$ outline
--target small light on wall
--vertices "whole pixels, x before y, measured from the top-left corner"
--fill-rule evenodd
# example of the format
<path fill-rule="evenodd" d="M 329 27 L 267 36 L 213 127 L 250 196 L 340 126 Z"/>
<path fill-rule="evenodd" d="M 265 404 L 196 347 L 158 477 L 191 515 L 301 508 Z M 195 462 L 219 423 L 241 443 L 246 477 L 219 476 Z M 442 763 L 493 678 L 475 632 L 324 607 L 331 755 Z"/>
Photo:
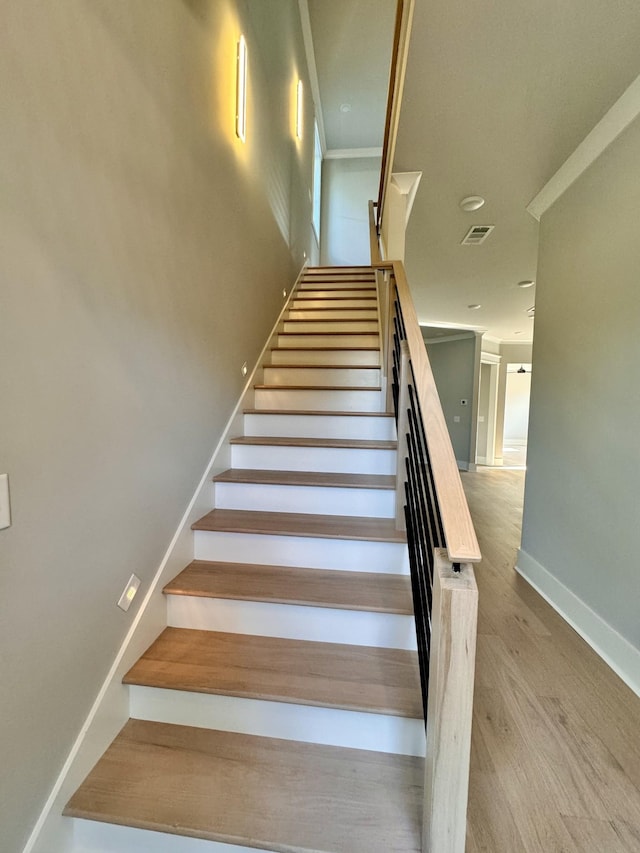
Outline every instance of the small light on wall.
<path fill-rule="evenodd" d="M 245 38 L 241 34 L 237 48 L 237 69 L 236 92 L 236 134 L 242 142 L 246 142 L 246 116 L 247 94 L 247 47 Z"/>
<path fill-rule="evenodd" d="M 126 612 L 129 608 L 140 586 L 140 578 L 133 574 L 132 574 L 117 604 L 119 608 Z"/>
<path fill-rule="evenodd" d="M 298 140 L 302 140 L 303 128 L 303 82 L 299 79 L 297 84 L 296 101 L 296 136 Z"/>

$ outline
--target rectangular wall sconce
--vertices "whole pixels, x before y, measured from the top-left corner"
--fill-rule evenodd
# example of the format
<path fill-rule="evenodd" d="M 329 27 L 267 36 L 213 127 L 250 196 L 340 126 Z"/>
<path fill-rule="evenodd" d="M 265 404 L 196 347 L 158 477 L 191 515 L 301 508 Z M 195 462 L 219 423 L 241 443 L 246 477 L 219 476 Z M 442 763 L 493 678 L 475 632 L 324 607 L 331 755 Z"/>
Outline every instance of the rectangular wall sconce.
<path fill-rule="evenodd" d="M 245 38 L 241 34 L 237 48 L 236 112 L 236 134 L 242 142 L 246 142 L 246 114 L 247 92 L 247 47 Z"/>
<path fill-rule="evenodd" d="M 298 140 L 302 140 L 303 126 L 303 82 L 299 79 L 297 84 L 296 101 L 296 136 Z"/>

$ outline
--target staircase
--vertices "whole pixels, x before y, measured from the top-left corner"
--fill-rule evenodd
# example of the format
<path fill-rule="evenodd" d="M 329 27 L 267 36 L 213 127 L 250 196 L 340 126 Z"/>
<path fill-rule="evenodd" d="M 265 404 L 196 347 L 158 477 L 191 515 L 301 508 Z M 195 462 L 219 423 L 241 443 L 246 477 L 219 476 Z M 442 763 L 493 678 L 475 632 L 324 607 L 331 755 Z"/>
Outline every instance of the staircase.
<path fill-rule="evenodd" d="M 65 814 L 74 820 L 75 853 L 214 853 L 263 850 L 287 853 L 401 853 L 421 850 L 424 729 L 405 538 L 395 524 L 396 443 L 394 419 L 385 413 L 381 379 L 379 323 L 374 274 L 368 267 L 308 269 L 294 294 L 260 384 L 256 385 L 254 407 L 244 412 L 244 434 L 231 441 L 232 468 L 214 478 L 213 510 L 194 524 L 194 559 L 165 589 L 169 625 L 128 673 L 131 718 L 68 804 Z"/>

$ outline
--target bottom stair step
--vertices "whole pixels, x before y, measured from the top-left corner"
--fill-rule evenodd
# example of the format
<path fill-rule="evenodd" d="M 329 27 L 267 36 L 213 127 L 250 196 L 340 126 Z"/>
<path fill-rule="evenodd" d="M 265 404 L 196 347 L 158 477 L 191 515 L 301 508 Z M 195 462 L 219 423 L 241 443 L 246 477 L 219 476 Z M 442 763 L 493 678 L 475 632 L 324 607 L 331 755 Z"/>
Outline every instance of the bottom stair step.
<path fill-rule="evenodd" d="M 66 806 L 65 814 L 69 816 L 283 853 L 417 853 L 420 849 L 423 761 L 419 758 L 324 746 L 131 719 Z M 123 852 L 129 848 L 113 847 Z"/>

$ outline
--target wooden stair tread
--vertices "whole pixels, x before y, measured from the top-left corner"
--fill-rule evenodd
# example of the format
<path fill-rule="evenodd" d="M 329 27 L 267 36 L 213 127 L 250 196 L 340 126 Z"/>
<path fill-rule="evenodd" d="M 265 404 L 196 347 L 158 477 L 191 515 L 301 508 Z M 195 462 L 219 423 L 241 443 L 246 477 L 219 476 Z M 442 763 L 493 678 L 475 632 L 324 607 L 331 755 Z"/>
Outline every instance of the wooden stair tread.
<path fill-rule="evenodd" d="M 338 301 L 336 302 L 345 301 L 375 301 L 374 297 L 370 296 L 342 296 L 320 297 L 315 297 L 303 296 L 299 294 L 306 292 L 304 290 L 296 292 L 293 297 L 293 301 L 298 302 L 326 300 L 324 301 Z M 358 290 L 375 290 L 375 288 L 358 288 Z"/>
<path fill-rule="evenodd" d="M 285 317 L 284 322 L 292 324 L 313 322 L 312 323 L 340 324 L 359 323 L 377 323 L 377 319 L 372 318 L 368 319 L 346 318 L 297 318 Z"/>
<path fill-rule="evenodd" d="M 230 439 L 230 444 L 267 446 L 271 445 L 282 446 L 317 447 L 363 449 L 396 450 L 397 442 L 389 440 L 362 439 L 323 438 L 301 437 L 240 436 Z M 262 410 L 257 410 L 257 414 L 262 414 Z"/>
<path fill-rule="evenodd" d="M 343 352 L 359 351 L 380 352 L 380 347 L 364 346 L 359 347 L 353 346 L 331 347 L 308 347 L 298 346 L 296 347 L 271 347 L 269 351 L 282 353 L 303 352 Z"/>
<path fill-rule="evenodd" d="M 346 336 L 367 336 L 378 335 L 378 332 L 372 331 L 350 331 L 346 332 L 342 331 L 312 331 L 296 332 L 282 331 L 277 333 L 279 337 L 295 336 L 298 337 L 303 336 L 307 337 L 312 336 L 328 336 L 333 337 Z M 291 321 L 287 320 L 286 322 L 300 322 L 298 321 Z"/>
<path fill-rule="evenodd" d="M 281 485 L 342 488 L 388 490 L 396 489 L 396 477 L 391 475 L 362 474 L 267 470 L 259 469 L 229 469 L 213 477 L 213 482 L 224 483 Z"/>
<path fill-rule="evenodd" d="M 163 589 L 165 594 L 266 602 L 407 615 L 412 614 L 410 578 L 405 575 L 331 570 L 194 560 Z"/>
<path fill-rule="evenodd" d="M 306 384 L 302 385 L 294 384 L 290 385 L 276 384 L 255 384 L 253 389 L 260 390 L 275 390 L 290 391 L 294 390 L 299 391 L 305 390 L 318 391 L 340 391 L 345 392 L 364 391 L 381 391 L 381 386 L 346 386 L 324 385 L 310 385 Z"/>
<path fill-rule="evenodd" d="M 376 312 L 376 306 L 353 306 L 349 307 L 331 306 L 319 306 L 317 307 L 307 307 L 297 308 L 293 307 L 289 310 L 296 311 L 348 311 L 359 312 L 363 311 Z M 309 301 L 318 301 L 314 298 L 310 298 Z M 301 320 L 305 318 L 297 318 Z"/>
<path fill-rule="evenodd" d="M 416 853 L 420 851 L 423 759 L 312 744 L 130 719 L 65 809 L 67 815 L 216 841 L 262 848 L 280 853 Z"/>
<path fill-rule="evenodd" d="M 243 414 L 274 415 L 314 416 L 343 417 L 353 417 L 394 418 L 392 414 L 385 412 L 338 411 L 320 410 L 314 410 L 305 411 L 285 409 L 263 409 L 247 408 L 243 410 Z"/>
<path fill-rule="evenodd" d="M 310 364 L 304 363 L 295 363 L 279 364 L 265 363 L 261 367 L 277 370 L 297 369 L 330 370 L 381 370 L 381 366 L 374 364 L 326 364 L 314 363 Z"/>
<path fill-rule="evenodd" d="M 251 635 L 169 627 L 165 630 L 123 678 L 124 683 L 166 689 L 232 696 L 415 718 L 423 717 L 416 651 L 306 641 Z"/>
<path fill-rule="evenodd" d="M 394 519 L 351 516 L 331 516 L 314 514 L 214 509 L 193 524 L 192 529 L 198 531 L 246 533 L 302 537 L 359 540 L 399 543 L 407 542 L 405 533 L 396 529 Z"/>

